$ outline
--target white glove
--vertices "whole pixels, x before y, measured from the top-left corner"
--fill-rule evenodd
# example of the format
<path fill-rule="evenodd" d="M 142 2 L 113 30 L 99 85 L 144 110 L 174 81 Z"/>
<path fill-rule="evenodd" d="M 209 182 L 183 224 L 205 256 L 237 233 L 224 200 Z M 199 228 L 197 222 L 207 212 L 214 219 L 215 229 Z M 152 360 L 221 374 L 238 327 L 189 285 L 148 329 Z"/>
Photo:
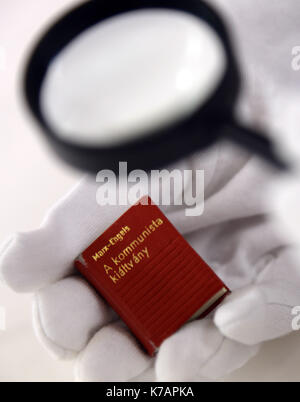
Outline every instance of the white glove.
<path fill-rule="evenodd" d="M 73 266 L 74 259 L 83 250 L 122 214 L 128 207 L 99 207 L 95 199 L 98 186 L 92 178 L 86 178 L 49 213 L 40 229 L 33 233 L 15 235 L 2 251 L 0 263 L 1 276 L 10 287 L 19 292 L 35 292 L 34 323 L 37 335 L 44 345 L 58 358 L 77 358 L 76 370 L 77 378 L 86 381 L 123 381 L 132 380 L 148 371 L 151 379 L 155 379 L 152 367 L 155 363 L 156 380 L 198 381 L 204 378 L 213 380 L 224 376 L 243 365 L 255 355 L 261 342 L 287 334 L 291 331 L 291 308 L 299 304 L 300 269 L 290 259 L 292 252 L 276 234 L 273 225 L 264 213 L 265 207 L 262 201 L 265 187 L 271 176 L 265 167 L 244 153 L 223 143 L 213 149 L 202 154 L 198 154 L 177 166 L 181 169 L 204 169 L 206 173 L 206 199 L 204 216 L 196 218 L 186 218 L 184 208 L 167 207 L 163 210 L 171 221 L 234 292 L 210 319 L 192 322 L 163 343 L 155 362 L 147 356 L 127 329 L 107 305 L 85 281 L 76 275 Z"/>
<path fill-rule="evenodd" d="M 40 229 L 32 233 L 15 235 L 3 248 L 0 259 L 0 270 L 2 278 L 10 287 L 19 292 L 35 292 L 34 322 L 38 337 L 53 354 L 61 358 L 77 358 L 76 370 L 77 378 L 84 381 L 129 381 L 139 378 L 166 381 L 198 381 L 202 379 L 218 379 L 242 366 L 257 353 L 260 343 L 292 332 L 292 308 L 300 304 L 300 270 L 292 249 L 287 246 L 266 214 L 267 209 L 263 201 L 266 195 L 266 187 L 272 175 L 267 169 L 245 153 L 221 144 L 208 152 L 196 155 L 180 165 L 180 169 L 205 169 L 206 179 L 206 199 L 204 216 L 197 218 L 187 218 L 181 208 L 165 208 L 164 212 L 190 243 L 215 270 L 233 292 L 210 318 L 187 325 L 166 341 L 161 347 L 155 361 L 146 356 L 130 333 L 106 304 L 85 281 L 74 274 L 73 259 L 125 211 L 127 207 L 99 207 L 95 200 L 97 186 L 93 179 L 85 179 L 65 198 L 52 209 Z M 217 0 L 227 13 L 234 16 L 237 29 L 244 33 L 247 29 L 250 38 L 256 31 L 260 37 L 273 25 L 274 15 L 269 19 L 269 8 L 259 2 L 254 8 L 253 2 L 242 10 L 237 0 Z M 259 87 L 250 81 L 250 90 L 246 97 L 250 118 L 272 127 L 278 119 L 273 113 L 273 99 L 265 99 L 269 91 L 256 92 Z M 299 9 L 295 1 L 280 0 L 272 7 L 280 16 L 280 37 L 286 37 L 285 33 L 291 31 L 292 19 Z M 264 75 L 260 74 L 267 63 L 263 62 L 258 72 L 264 81 L 264 88 L 273 88 L 267 76 L 272 76 L 273 70 Z M 289 99 L 285 91 L 280 119 L 283 123 L 289 106 Z M 267 17 L 258 28 L 255 19 L 249 18 L 251 10 Z M 262 115 L 256 108 L 256 96 L 264 107 Z M 244 40 L 244 64 L 248 67 L 246 49 L 249 44 Z M 245 35 L 241 34 L 238 38 L 242 41 Z"/>

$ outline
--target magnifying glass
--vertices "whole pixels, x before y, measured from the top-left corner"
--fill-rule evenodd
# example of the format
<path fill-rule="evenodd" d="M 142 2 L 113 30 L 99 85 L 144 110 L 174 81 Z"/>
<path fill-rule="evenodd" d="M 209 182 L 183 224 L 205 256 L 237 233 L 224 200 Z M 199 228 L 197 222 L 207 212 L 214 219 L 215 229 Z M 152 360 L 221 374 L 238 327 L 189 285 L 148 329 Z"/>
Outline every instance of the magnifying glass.
<path fill-rule="evenodd" d="M 221 138 L 227 138 L 261 156 L 280 169 L 286 169 L 287 165 L 275 152 L 272 142 L 264 135 L 251 128 L 241 126 L 234 118 L 234 109 L 240 88 L 240 74 L 227 31 L 220 17 L 210 6 L 199 0 L 115 0 L 104 2 L 95 0 L 83 4 L 70 11 L 49 29 L 34 49 L 26 69 L 24 84 L 26 100 L 49 143 L 59 156 L 76 168 L 92 172 L 108 169 L 118 172 L 120 161 L 127 161 L 129 170 L 140 169 L 147 171 L 165 166 L 196 151 L 212 145 Z"/>

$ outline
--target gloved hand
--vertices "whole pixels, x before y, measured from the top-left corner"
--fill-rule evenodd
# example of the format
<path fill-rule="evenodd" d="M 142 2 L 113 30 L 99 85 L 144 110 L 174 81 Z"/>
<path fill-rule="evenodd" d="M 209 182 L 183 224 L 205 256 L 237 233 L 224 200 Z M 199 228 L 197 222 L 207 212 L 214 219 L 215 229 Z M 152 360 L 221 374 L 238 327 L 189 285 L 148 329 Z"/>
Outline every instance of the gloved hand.
<path fill-rule="evenodd" d="M 39 230 L 26 234 L 16 234 L 2 250 L 0 265 L 1 276 L 10 287 L 19 292 L 35 292 L 34 313 L 34 325 L 39 338 L 49 351 L 59 358 L 77 358 L 76 371 L 78 380 L 123 381 L 132 380 L 142 374 L 142 378 L 154 378 L 153 364 L 157 380 L 195 380 L 219 378 L 242 366 L 255 355 L 261 342 L 287 334 L 291 331 L 291 309 L 299 303 L 300 269 L 291 259 L 292 251 L 276 233 L 273 223 L 265 214 L 266 208 L 262 200 L 265 194 L 263 190 L 270 179 L 271 173 L 260 163 L 245 153 L 225 144 L 220 144 L 213 149 L 196 155 L 175 167 L 182 169 L 204 169 L 206 173 L 206 191 L 205 214 L 200 217 L 187 218 L 183 207 L 163 207 L 167 216 L 196 250 L 215 270 L 233 292 L 210 318 L 188 324 L 163 344 L 155 361 L 147 356 L 127 329 L 109 307 L 83 279 L 76 275 L 73 265 L 74 258 L 121 215 L 128 207 L 100 207 L 96 202 L 96 192 L 99 186 L 93 178 L 86 178 L 50 211 Z"/>
<path fill-rule="evenodd" d="M 164 381 L 195 381 L 221 378 L 243 365 L 257 353 L 261 342 L 282 336 L 292 331 L 292 308 L 300 303 L 299 289 L 300 283 L 300 269 L 293 251 L 279 235 L 279 230 L 268 215 L 268 207 L 265 203 L 266 188 L 273 175 L 266 167 L 245 153 L 220 143 L 216 148 L 188 159 L 177 166 L 181 169 L 204 169 L 206 177 L 205 196 L 205 214 L 198 218 L 186 218 L 183 208 L 174 207 L 164 208 L 166 215 L 193 246 L 233 291 L 232 295 L 206 320 L 191 322 L 163 343 L 155 361 L 146 356 L 130 333 L 108 306 L 85 281 L 76 275 L 73 266 L 73 259 L 125 211 L 127 207 L 99 207 L 95 200 L 98 186 L 92 178 L 86 178 L 69 194 L 50 211 L 40 229 L 32 233 L 15 235 L 3 248 L 0 259 L 1 278 L 13 289 L 20 292 L 35 292 L 34 319 L 35 328 L 39 338 L 54 355 L 63 358 L 77 358 L 76 373 L 79 380 L 110 381 L 124 381 L 149 378 Z M 258 74 L 253 81 L 249 80 L 249 92 L 245 92 L 244 105 L 249 118 L 272 128 L 280 121 L 281 127 L 289 121 L 288 117 L 290 93 L 282 90 L 282 105 L 280 118 L 275 114 L 274 97 L 268 98 L 274 87 L 268 79 L 274 69 L 268 73 L 267 63 L 262 63 L 258 68 Z M 236 28 L 242 30 L 240 48 L 244 50 L 244 67 L 260 62 L 249 49 L 245 34 L 247 30 L 250 37 L 261 26 L 261 35 L 273 26 L 274 18 L 264 20 L 264 24 L 256 25 L 256 20 L 247 18 L 247 24 L 238 23 L 245 21 L 245 11 L 249 18 L 249 9 L 237 6 L 238 0 L 216 0 L 236 22 Z M 291 18 L 299 8 L 293 1 L 276 1 L 276 9 L 280 16 L 280 37 L 286 38 L 282 24 L 287 21 L 285 33 L 291 30 Z M 254 7 L 251 0 L 250 9 L 261 16 L 259 7 Z M 262 77 L 263 87 L 257 84 L 256 77 Z M 252 57 L 247 64 L 247 47 Z M 270 12 L 267 6 L 265 17 Z M 265 45 L 268 51 L 268 40 Z"/>

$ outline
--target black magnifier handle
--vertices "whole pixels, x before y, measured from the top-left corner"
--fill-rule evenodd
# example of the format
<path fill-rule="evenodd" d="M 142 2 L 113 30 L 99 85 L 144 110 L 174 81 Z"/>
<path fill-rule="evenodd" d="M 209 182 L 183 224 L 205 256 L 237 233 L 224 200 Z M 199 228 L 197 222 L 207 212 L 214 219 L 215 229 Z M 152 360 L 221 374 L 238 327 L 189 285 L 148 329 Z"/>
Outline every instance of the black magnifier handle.
<path fill-rule="evenodd" d="M 248 150 L 253 152 L 269 162 L 275 167 L 283 171 L 287 171 L 291 170 L 291 167 L 277 152 L 273 143 L 266 135 L 256 130 L 249 128 L 237 122 L 233 121 L 224 125 L 226 126 L 222 128 L 222 133 L 224 137 L 229 139 Z"/>

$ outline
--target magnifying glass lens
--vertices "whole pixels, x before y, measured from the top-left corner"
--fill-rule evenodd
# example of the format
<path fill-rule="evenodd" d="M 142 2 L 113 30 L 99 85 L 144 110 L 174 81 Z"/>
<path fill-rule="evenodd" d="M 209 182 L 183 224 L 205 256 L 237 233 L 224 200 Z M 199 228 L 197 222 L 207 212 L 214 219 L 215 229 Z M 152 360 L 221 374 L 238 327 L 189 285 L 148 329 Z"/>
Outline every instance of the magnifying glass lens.
<path fill-rule="evenodd" d="M 116 0 L 109 2 L 88 1 L 71 10 L 51 27 L 38 42 L 31 55 L 24 76 L 24 93 L 30 109 L 50 144 L 60 158 L 77 168 L 94 173 L 102 169 L 110 169 L 118 173 L 118 161 L 127 161 L 129 170 L 140 169 L 149 170 L 172 164 L 198 150 L 207 148 L 221 139 L 232 141 L 255 153 L 281 170 L 288 170 L 289 166 L 278 154 L 272 141 L 255 127 L 246 127 L 238 121 L 234 112 L 241 85 L 241 75 L 226 27 L 216 10 L 200 0 L 187 0 L 183 2 L 171 0 Z"/>
<path fill-rule="evenodd" d="M 208 100 L 219 84 L 226 69 L 226 54 L 221 41 L 214 30 L 203 20 L 182 11 L 159 9 L 146 9 L 122 14 L 90 27 L 71 41 L 53 60 L 49 66 L 40 93 L 41 109 L 46 122 L 60 138 L 74 144 L 90 146 L 107 146 L 118 145 L 145 136 L 149 133 L 184 119 L 191 115 Z"/>

